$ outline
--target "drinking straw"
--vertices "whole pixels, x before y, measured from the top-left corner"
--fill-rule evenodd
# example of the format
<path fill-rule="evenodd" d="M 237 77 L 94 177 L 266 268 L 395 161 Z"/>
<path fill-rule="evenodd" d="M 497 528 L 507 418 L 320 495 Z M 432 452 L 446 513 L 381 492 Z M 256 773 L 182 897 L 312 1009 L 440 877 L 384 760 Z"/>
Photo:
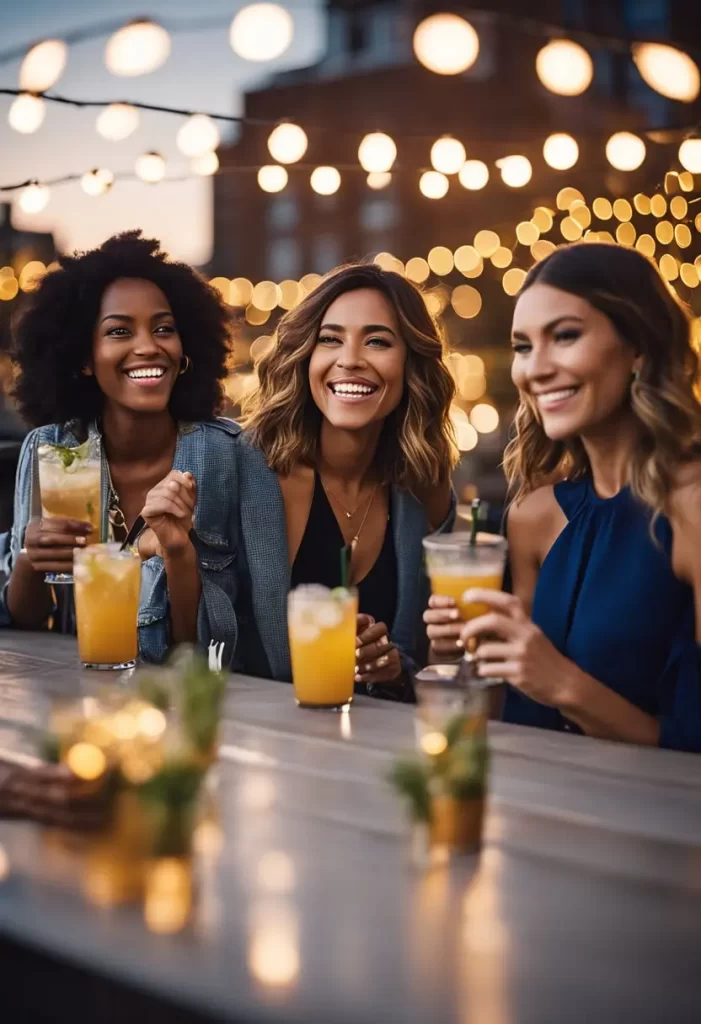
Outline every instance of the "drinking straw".
<path fill-rule="evenodd" d="M 471 547 L 476 547 L 477 543 L 477 531 L 479 515 L 480 505 L 481 504 L 480 499 L 473 499 L 471 506 L 471 525 L 470 540 L 469 542 Z"/>
<path fill-rule="evenodd" d="M 352 549 L 352 545 L 346 545 L 340 549 L 341 586 L 348 590 L 349 572 L 349 566 Z"/>

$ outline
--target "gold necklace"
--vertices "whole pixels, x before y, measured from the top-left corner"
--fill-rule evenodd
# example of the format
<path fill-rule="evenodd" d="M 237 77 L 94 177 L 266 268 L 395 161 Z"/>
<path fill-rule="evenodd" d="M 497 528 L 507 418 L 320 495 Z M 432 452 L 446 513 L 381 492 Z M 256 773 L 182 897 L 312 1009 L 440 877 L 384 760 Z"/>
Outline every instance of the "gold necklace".
<path fill-rule="evenodd" d="M 360 502 L 350 511 L 338 497 L 328 488 L 319 474 L 319 479 L 325 492 L 329 498 L 332 498 L 343 511 L 345 514 L 347 519 L 351 519 L 356 513 L 360 506 Z"/>
<path fill-rule="evenodd" d="M 355 535 L 352 539 L 350 545 L 352 554 L 355 550 L 361 533 L 369 514 L 370 509 L 372 505 L 378 488 L 378 484 L 376 484 L 372 491 L 361 523 Z"/>

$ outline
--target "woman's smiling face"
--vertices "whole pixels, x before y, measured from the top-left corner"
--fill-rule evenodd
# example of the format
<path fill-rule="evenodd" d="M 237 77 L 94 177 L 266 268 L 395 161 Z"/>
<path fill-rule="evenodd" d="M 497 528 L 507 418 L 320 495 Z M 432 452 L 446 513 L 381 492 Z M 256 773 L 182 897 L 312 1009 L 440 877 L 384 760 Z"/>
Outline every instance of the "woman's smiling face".
<path fill-rule="evenodd" d="M 338 429 L 359 430 L 371 424 L 384 421 L 400 404 L 404 392 L 407 349 L 400 333 L 393 305 L 381 291 L 371 288 L 360 288 L 342 294 L 329 305 L 322 319 L 317 340 L 309 365 L 310 390 L 315 403 L 327 421 Z"/>

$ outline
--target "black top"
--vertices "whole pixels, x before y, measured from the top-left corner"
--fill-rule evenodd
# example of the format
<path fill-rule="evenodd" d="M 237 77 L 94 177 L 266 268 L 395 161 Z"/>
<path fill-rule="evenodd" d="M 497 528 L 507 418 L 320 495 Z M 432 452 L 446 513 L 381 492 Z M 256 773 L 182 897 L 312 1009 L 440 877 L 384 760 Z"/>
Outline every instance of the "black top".
<path fill-rule="evenodd" d="M 318 474 L 316 474 L 313 498 L 307 525 L 292 568 L 292 586 L 315 583 L 334 588 L 340 585 L 340 551 L 345 545 L 345 541 Z M 373 566 L 364 578 L 356 585 L 359 599 L 359 611 L 373 617 L 376 622 L 383 622 L 391 629 L 397 607 L 397 561 L 389 514 L 382 547 Z"/>

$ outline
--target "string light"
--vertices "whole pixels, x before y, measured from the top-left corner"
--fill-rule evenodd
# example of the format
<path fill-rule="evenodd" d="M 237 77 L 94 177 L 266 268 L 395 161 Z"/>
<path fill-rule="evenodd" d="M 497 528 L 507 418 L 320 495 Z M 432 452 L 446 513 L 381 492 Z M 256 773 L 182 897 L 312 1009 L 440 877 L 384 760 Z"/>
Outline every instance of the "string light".
<path fill-rule="evenodd" d="M 258 186 L 264 191 L 268 193 L 276 193 L 282 191 L 286 186 L 288 182 L 288 172 L 283 166 L 277 165 L 267 165 L 260 168 L 257 175 Z"/>
<path fill-rule="evenodd" d="M 695 186 L 693 174 L 687 170 L 686 170 L 679 173 L 679 183 L 682 191 L 689 192 L 693 191 Z"/>
<path fill-rule="evenodd" d="M 195 158 L 203 155 L 216 149 L 220 142 L 220 135 L 218 127 L 208 115 L 202 114 L 194 114 L 185 121 L 178 131 L 176 138 L 176 143 L 180 151 L 186 156 Z"/>
<path fill-rule="evenodd" d="M 468 190 L 476 191 L 485 187 L 489 179 L 489 170 L 486 164 L 480 160 L 473 159 L 465 161 L 458 173 L 458 179 L 461 185 Z"/>
<path fill-rule="evenodd" d="M 161 181 L 165 174 L 165 160 L 161 155 L 155 152 L 148 152 L 139 156 L 135 163 L 135 173 L 144 183 L 155 184 Z"/>
<path fill-rule="evenodd" d="M 600 220 L 609 220 L 613 215 L 613 210 L 612 205 L 609 200 L 603 197 L 599 197 L 594 200 L 592 207 L 595 216 Z"/>
<path fill-rule="evenodd" d="M 466 161 L 466 149 L 460 141 L 450 136 L 443 136 L 432 145 L 430 157 L 433 168 L 437 171 L 447 175 L 458 173 Z"/>
<path fill-rule="evenodd" d="M 303 129 L 294 123 L 283 123 L 274 128 L 269 137 L 267 143 L 270 154 L 277 163 L 284 164 L 290 164 L 298 162 L 306 152 L 308 144 L 307 136 Z"/>
<path fill-rule="evenodd" d="M 319 166 L 313 171 L 310 178 L 310 183 L 313 190 L 321 195 L 328 196 L 337 192 L 341 183 L 341 176 L 339 172 L 335 167 L 327 166 Z"/>
<path fill-rule="evenodd" d="M 536 262 L 546 258 L 550 254 L 555 251 L 556 247 L 554 243 L 545 239 L 540 239 L 532 244 L 530 248 L 531 255 Z"/>
<path fill-rule="evenodd" d="M 22 192 L 19 199 L 20 208 L 27 214 L 33 214 L 41 212 L 46 206 L 50 197 L 50 191 L 47 186 L 34 183 L 27 186 Z"/>
<path fill-rule="evenodd" d="M 656 250 L 656 243 L 654 238 L 649 234 L 646 233 L 639 236 L 635 244 L 636 247 L 641 253 L 649 258 L 653 258 Z"/>
<path fill-rule="evenodd" d="M 674 231 L 675 240 L 677 245 L 681 248 L 687 248 L 692 244 L 692 237 L 691 232 L 686 224 L 677 224 Z"/>
<path fill-rule="evenodd" d="M 678 154 L 679 160 L 682 165 L 688 172 L 695 173 L 701 173 L 701 138 L 690 138 L 683 141 L 680 146 Z"/>
<path fill-rule="evenodd" d="M 264 2 L 249 5 L 239 10 L 233 19 L 230 29 L 230 44 L 233 50 L 239 57 L 254 62 L 264 62 L 276 59 L 286 52 L 292 42 L 294 31 L 294 22 L 287 9 L 277 4 Z"/>
<path fill-rule="evenodd" d="M 96 130 L 104 138 L 111 141 L 123 141 L 139 127 L 140 115 L 138 110 L 130 104 L 122 103 L 112 103 L 101 112 L 96 119 Z"/>
<path fill-rule="evenodd" d="M 455 433 L 456 440 L 458 447 L 461 452 L 465 452 L 473 450 L 476 446 L 478 442 L 478 436 L 477 432 L 470 422 L 465 412 L 458 405 L 452 404 L 450 410 L 450 417 Z"/>
<path fill-rule="evenodd" d="M 510 268 L 505 273 L 502 279 L 502 286 L 507 295 L 514 296 L 520 289 L 526 277 L 526 271 L 520 268 Z"/>
<path fill-rule="evenodd" d="M 370 172 L 367 176 L 367 186 L 376 191 L 382 190 L 389 186 L 392 180 L 392 174 L 388 172 Z"/>
<path fill-rule="evenodd" d="M 513 259 L 513 255 L 510 249 L 504 246 L 500 246 L 490 258 L 493 266 L 500 269 L 504 269 L 510 265 Z"/>
<path fill-rule="evenodd" d="M 376 132 L 365 136 L 361 142 L 358 151 L 358 160 L 362 168 L 369 173 L 381 174 L 389 172 L 393 167 L 397 154 L 397 148 L 393 139 L 387 134 Z"/>
<path fill-rule="evenodd" d="M 251 300 L 251 304 L 260 310 L 267 311 L 271 311 L 278 305 L 280 294 L 278 286 L 273 281 L 261 281 L 254 287 Z"/>
<path fill-rule="evenodd" d="M 559 191 L 556 198 L 556 205 L 559 210 L 568 210 L 577 202 L 583 202 L 584 198 L 581 192 L 572 186 L 568 186 Z"/>
<path fill-rule="evenodd" d="M 430 71 L 442 75 L 455 75 L 463 73 L 474 64 L 479 53 L 479 37 L 470 23 L 455 14 L 439 13 L 430 16 L 421 21 L 414 32 L 413 41 L 414 54 L 419 62 Z"/>
<path fill-rule="evenodd" d="M 288 279 L 281 282 L 279 286 L 279 304 L 282 309 L 289 310 L 295 308 L 299 303 L 303 297 L 303 290 L 298 282 L 294 280 Z"/>
<path fill-rule="evenodd" d="M 112 74 L 122 77 L 132 77 L 150 73 L 161 67 L 169 57 L 171 49 L 170 35 L 163 27 L 152 21 L 144 19 L 139 19 L 131 22 L 120 29 L 110 37 L 105 48 L 105 64 Z"/>
<path fill-rule="evenodd" d="M 499 427 L 499 415 L 497 409 L 489 403 L 479 403 L 473 407 L 470 413 L 470 421 L 474 428 L 480 433 L 485 434 L 494 432 Z"/>
<path fill-rule="evenodd" d="M 687 216 L 688 210 L 688 204 L 685 198 L 682 196 L 677 195 L 672 198 L 669 205 L 670 212 L 675 219 L 682 220 Z"/>
<path fill-rule="evenodd" d="M 623 131 L 615 133 L 611 136 L 606 144 L 606 156 L 610 164 L 619 171 L 632 171 L 636 169 L 643 163 L 646 153 L 646 147 L 642 139 L 632 133 Z"/>
<path fill-rule="evenodd" d="M 45 118 L 45 104 L 43 98 L 27 93 L 23 93 L 16 97 L 10 107 L 8 115 L 8 121 L 11 127 L 16 131 L 23 134 L 32 134 L 40 128 Z"/>
<path fill-rule="evenodd" d="M 59 39 L 47 39 L 35 45 L 28 51 L 21 64 L 19 78 L 20 88 L 32 93 L 44 92 L 54 86 L 61 76 L 66 66 L 68 49 L 64 41 Z"/>
<path fill-rule="evenodd" d="M 696 288 L 699 284 L 699 278 L 695 266 L 692 264 L 686 262 L 681 265 L 679 273 L 682 281 L 688 288 Z"/>
<path fill-rule="evenodd" d="M 421 176 L 419 183 L 419 187 L 422 194 L 427 198 L 434 200 L 440 199 L 444 197 L 448 191 L 449 187 L 449 179 L 443 174 L 436 171 L 426 171 Z"/>
<path fill-rule="evenodd" d="M 635 43 L 632 48 L 633 59 L 644 81 L 653 89 L 669 99 L 690 103 L 696 99 L 699 93 L 700 83 L 699 69 L 694 61 L 685 53 L 671 46 L 657 43 Z"/>
<path fill-rule="evenodd" d="M 427 261 L 420 257 L 414 257 L 407 261 L 405 272 L 407 278 L 417 284 L 421 284 L 425 282 L 429 276 L 430 270 Z"/>
<path fill-rule="evenodd" d="M 438 276 L 445 276 L 451 273 L 454 267 L 454 259 L 452 251 L 448 248 L 443 246 L 438 246 L 431 249 L 427 257 L 427 262 L 430 269 Z"/>
<path fill-rule="evenodd" d="M 613 205 L 613 213 L 616 219 L 620 221 L 630 221 L 633 215 L 633 211 L 630 203 L 626 199 L 618 198 Z"/>
<path fill-rule="evenodd" d="M 483 263 L 480 255 L 474 246 L 470 245 L 464 245 L 455 250 L 454 259 L 455 268 L 460 272 L 465 275 L 474 271 Z"/>
<path fill-rule="evenodd" d="M 659 267 L 661 275 L 668 281 L 673 281 L 677 279 L 679 275 L 679 270 L 677 262 L 671 254 L 667 253 L 662 255 L 659 261 Z"/>
<path fill-rule="evenodd" d="M 665 197 L 658 193 L 653 196 L 651 200 L 651 213 L 657 218 L 663 217 L 667 211 L 667 201 Z"/>
<path fill-rule="evenodd" d="M 537 241 L 540 233 L 538 227 L 531 221 L 525 221 L 520 223 L 516 227 L 516 236 L 520 244 L 529 246 Z"/>
<path fill-rule="evenodd" d="M 464 319 L 472 319 L 478 315 L 482 307 L 482 298 L 478 290 L 472 286 L 468 285 L 459 285 L 453 290 L 451 298 L 451 304 L 457 315 Z"/>
<path fill-rule="evenodd" d="M 570 242 L 578 240 L 582 237 L 583 229 L 571 216 L 567 216 L 560 222 L 560 230 L 563 237 Z"/>
<path fill-rule="evenodd" d="M 505 184 L 513 188 L 519 188 L 525 186 L 530 180 L 532 176 L 532 166 L 529 160 L 525 156 L 519 155 L 511 155 L 496 161 L 496 166 L 500 169 L 502 178 Z"/>
<path fill-rule="evenodd" d="M 628 221 L 619 224 L 616 230 L 616 239 L 619 244 L 627 247 L 631 247 L 635 244 L 637 232 L 633 224 Z"/>
<path fill-rule="evenodd" d="M 651 202 L 650 198 L 640 193 L 639 193 L 634 196 L 633 204 L 637 212 L 642 215 L 646 216 L 651 213 Z"/>
<path fill-rule="evenodd" d="M 191 169 L 196 175 L 203 176 L 210 176 L 216 174 L 219 168 L 219 159 L 216 152 L 212 151 L 204 154 L 195 158 L 191 162 Z"/>
<path fill-rule="evenodd" d="M 81 186 L 86 193 L 91 196 L 97 196 L 105 194 L 111 187 L 114 181 L 114 175 L 109 169 L 99 168 L 83 175 L 81 182 Z"/>
<path fill-rule="evenodd" d="M 593 64 L 589 53 L 577 43 L 565 40 L 556 40 L 549 43 L 539 51 L 536 60 L 536 72 L 543 85 L 552 92 L 564 96 L 578 96 L 590 86 L 593 76 Z"/>
<path fill-rule="evenodd" d="M 245 307 L 250 304 L 253 291 L 253 283 L 246 278 L 239 277 L 232 280 L 229 289 L 229 302 L 232 306 L 239 307 Z"/>
<path fill-rule="evenodd" d="M 574 204 L 570 209 L 570 216 L 578 225 L 584 229 L 589 228 L 592 222 L 592 216 L 588 207 L 582 203 Z"/>
<path fill-rule="evenodd" d="M 577 163 L 579 156 L 579 148 L 575 139 L 567 133 L 556 133 L 549 136 L 546 140 L 543 147 L 543 155 L 547 164 L 555 170 L 566 170 L 571 168 Z"/>
<path fill-rule="evenodd" d="M 535 209 L 531 220 L 541 234 L 545 234 L 551 230 L 553 225 L 553 215 L 548 208 L 540 206 Z"/>
<path fill-rule="evenodd" d="M 674 230 L 672 225 L 669 221 L 663 220 L 656 225 L 655 232 L 657 239 L 661 244 L 666 245 L 670 244 L 674 237 Z"/>
<path fill-rule="evenodd" d="M 482 230 L 477 232 L 474 239 L 474 248 L 481 257 L 488 258 L 494 254 L 500 246 L 501 242 L 498 234 L 491 230 Z"/>

